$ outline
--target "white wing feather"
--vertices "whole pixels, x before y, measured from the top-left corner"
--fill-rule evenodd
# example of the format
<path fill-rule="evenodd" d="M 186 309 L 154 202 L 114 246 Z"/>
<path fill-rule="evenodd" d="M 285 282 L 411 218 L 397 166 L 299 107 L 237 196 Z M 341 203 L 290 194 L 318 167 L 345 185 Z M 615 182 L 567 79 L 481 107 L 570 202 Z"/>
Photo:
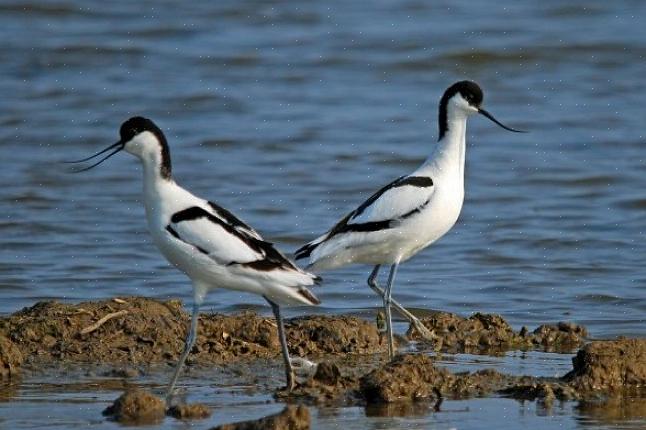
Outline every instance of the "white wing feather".
<path fill-rule="evenodd" d="M 213 222 L 203 216 L 202 218 L 187 220 L 169 224 L 171 228 L 175 231 L 181 240 L 191 245 L 208 254 L 210 258 L 224 265 L 232 263 L 246 263 L 263 259 L 264 255 L 251 248 L 239 237 L 229 232 L 222 226 Z"/>
<path fill-rule="evenodd" d="M 357 213 L 350 218 L 347 224 L 349 225 L 390 220 L 396 220 L 407 215 L 426 204 L 434 193 L 435 187 L 420 187 L 409 185 L 405 185 L 389 189 L 382 194 L 373 202 L 359 213 Z"/>

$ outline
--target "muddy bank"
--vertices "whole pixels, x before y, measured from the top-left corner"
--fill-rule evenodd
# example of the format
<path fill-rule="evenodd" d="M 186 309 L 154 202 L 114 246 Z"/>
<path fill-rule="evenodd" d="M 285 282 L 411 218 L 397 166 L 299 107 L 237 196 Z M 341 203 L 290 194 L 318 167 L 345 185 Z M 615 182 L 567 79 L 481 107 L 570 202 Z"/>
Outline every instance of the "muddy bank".
<path fill-rule="evenodd" d="M 0 320 L 0 344 L 4 369 L 13 369 L 19 366 L 18 352 L 31 364 L 66 361 L 84 363 L 123 364 L 174 363 L 183 349 L 189 318 L 178 300 L 163 302 L 136 297 L 94 302 L 85 302 L 74 305 L 55 302 L 42 302 Z M 247 358 L 252 359 L 275 357 L 280 353 L 275 321 L 249 311 L 230 316 L 201 314 L 197 341 L 188 362 L 211 364 L 224 364 Z M 311 354 L 363 354 L 383 351 L 385 346 L 374 324 L 358 318 L 349 316 L 336 317 L 313 316 L 287 320 L 287 334 L 292 354 L 304 356 Z"/>
<path fill-rule="evenodd" d="M 597 399 L 599 395 L 612 396 L 628 392 L 637 397 L 646 397 L 646 340 L 626 340 L 593 342 L 585 346 L 573 359 L 573 370 L 561 378 L 545 378 L 508 375 L 489 369 L 472 372 L 453 373 L 446 369 L 435 365 L 433 358 L 425 354 L 409 354 L 397 356 L 391 363 L 384 360 L 375 362 L 372 369 L 359 371 L 349 362 L 339 366 L 335 363 L 326 363 L 322 371 L 315 378 L 289 395 L 316 404 L 338 401 L 347 404 L 381 404 L 415 402 L 425 402 L 438 408 L 443 399 L 464 399 L 498 394 L 520 400 L 537 401 L 550 408 L 554 401 Z"/>
<path fill-rule="evenodd" d="M 352 316 L 309 316 L 287 320 L 287 333 L 291 351 L 296 356 L 316 356 L 319 363 L 315 377 L 290 394 L 278 393 L 279 397 L 296 398 L 314 403 L 334 402 L 396 402 L 408 400 L 473 397 L 501 391 L 514 398 L 564 399 L 581 398 L 581 393 L 646 386 L 646 346 L 642 340 L 621 340 L 613 342 L 593 342 L 585 346 L 574 359 L 574 369 L 562 380 L 555 382 L 528 377 L 521 379 L 490 371 L 456 374 L 435 366 L 428 355 L 405 355 L 388 364 L 385 359 L 385 341 L 373 323 Z M 162 302 L 143 298 L 131 297 L 75 305 L 52 302 L 42 302 L 0 320 L 0 376 L 5 378 L 16 374 L 22 362 L 32 366 L 55 363 L 91 363 L 115 366 L 115 373 L 139 364 L 166 363 L 174 365 L 182 349 L 189 318 L 178 301 Z M 498 315 L 475 314 L 468 319 L 452 314 L 438 313 L 422 321 L 437 336 L 436 347 L 453 352 L 497 353 L 516 348 L 570 349 L 582 342 L 587 334 L 585 328 L 569 323 L 541 326 L 532 332 L 525 329 L 516 332 Z M 206 365 L 219 364 L 238 365 L 263 359 L 276 360 L 280 353 L 274 320 L 248 311 L 230 316 L 201 314 L 197 342 L 188 362 Z M 132 369 L 123 376 L 137 376 Z M 409 330 L 409 336 L 416 338 L 415 330 Z"/>
<path fill-rule="evenodd" d="M 131 389 L 126 392 L 115 400 L 113 404 L 104 410 L 103 414 L 123 424 L 152 424 L 160 422 L 164 419 L 166 412 L 166 406 L 163 400 L 145 391 L 138 389 Z"/>
<path fill-rule="evenodd" d="M 592 342 L 581 349 L 573 359 L 573 370 L 562 378 L 579 391 L 604 392 L 611 392 L 625 390 L 646 389 L 646 339 L 622 339 L 613 341 L 598 341 Z"/>
<path fill-rule="evenodd" d="M 130 388 L 120 396 L 108 407 L 103 411 L 103 415 L 121 423 L 126 424 L 142 425 L 147 424 L 154 424 L 163 420 L 166 415 L 183 420 L 192 420 L 208 418 L 211 414 L 211 410 L 205 405 L 200 403 L 176 405 L 167 409 L 165 400 L 147 391 L 136 388 Z"/>
<path fill-rule="evenodd" d="M 588 334 L 585 328 L 570 322 L 560 322 L 554 325 L 546 324 L 540 326 L 531 332 L 525 327 L 516 332 L 500 315 L 476 313 L 467 319 L 451 313 L 438 312 L 431 316 L 421 319 L 422 323 L 429 329 L 434 337 L 433 346 L 435 350 L 452 353 L 468 353 L 495 354 L 517 349 L 538 349 L 551 352 L 570 352 L 583 344 Z M 423 340 L 412 324 L 407 331 L 408 338 L 421 341 Z"/>
<path fill-rule="evenodd" d="M 7 380 L 18 375 L 20 371 L 20 367 L 22 363 L 22 354 L 19 349 L 11 340 L 4 336 L 0 335 L 0 381 Z"/>
<path fill-rule="evenodd" d="M 28 363 L 66 362 L 117 364 L 175 363 L 183 347 L 189 318 L 178 300 L 164 302 L 138 297 L 74 304 L 66 304 L 55 302 L 42 302 L 0 319 L 0 355 L 3 377 L 16 372 L 22 359 Z M 516 332 L 498 315 L 475 314 L 468 319 L 446 313 L 437 313 L 422 321 L 436 336 L 434 349 L 450 352 L 500 353 L 511 349 L 536 348 L 558 351 L 571 350 L 580 344 L 587 334 L 585 328 L 569 323 L 541 326 L 531 333 L 524 328 Z M 224 364 L 247 358 L 252 359 L 275 357 L 280 353 L 274 318 L 261 317 L 251 311 L 233 315 L 201 314 L 197 341 L 188 362 L 207 364 Z M 350 316 L 315 316 L 292 318 L 285 323 L 291 354 L 298 356 L 337 354 L 371 354 L 385 352 L 385 341 L 372 322 Z M 408 333 L 411 339 L 419 339 L 413 328 Z"/>
<path fill-rule="evenodd" d="M 443 367 L 436 367 L 433 358 L 425 354 L 404 354 L 396 357 L 391 363 L 382 356 L 375 356 L 368 362 L 358 363 L 354 360 L 337 361 L 320 363 L 313 379 L 299 386 L 293 391 L 288 393 L 280 390 L 275 394 L 279 400 L 300 401 L 317 405 L 365 405 L 414 402 L 422 401 L 438 404 L 444 399 L 462 399 L 485 396 L 518 382 L 522 378 L 502 374 L 494 370 L 488 369 L 471 372 L 453 373 Z"/>
<path fill-rule="evenodd" d="M 311 418 L 307 407 L 301 406 L 288 405 L 284 410 L 279 413 L 265 417 L 259 419 L 229 424 L 224 425 L 212 428 L 211 430 L 306 430 L 310 429 Z"/>
<path fill-rule="evenodd" d="M 211 416 L 211 411 L 206 405 L 199 403 L 193 404 L 183 404 L 177 405 L 172 407 L 167 410 L 167 415 L 171 416 L 178 419 L 185 420 L 205 419 Z"/>

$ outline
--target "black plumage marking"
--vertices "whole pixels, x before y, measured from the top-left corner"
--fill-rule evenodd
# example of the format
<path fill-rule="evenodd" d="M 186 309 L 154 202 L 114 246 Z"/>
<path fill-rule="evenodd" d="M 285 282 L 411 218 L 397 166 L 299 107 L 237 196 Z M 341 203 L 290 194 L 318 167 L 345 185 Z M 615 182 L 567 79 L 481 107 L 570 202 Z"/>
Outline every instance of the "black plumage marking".
<path fill-rule="evenodd" d="M 235 236 L 256 252 L 263 255 L 263 259 L 250 262 L 231 262 L 227 265 L 239 265 L 261 271 L 269 271 L 279 269 L 298 270 L 289 260 L 273 247 L 273 244 L 254 237 L 245 232 L 235 228 L 235 226 L 243 226 L 251 231 L 251 228 L 238 219 L 228 211 L 226 221 L 224 221 L 200 207 L 194 206 L 172 214 L 171 222 L 176 224 L 181 222 L 205 218 L 211 222 L 220 226 L 229 233 Z"/>
<path fill-rule="evenodd" d="M 423 176 L 402 176 L 380 189 L 371 196 L 355 210 L 347 215 L 334 226 L 328 233 L 326 238 L 321 242 L 313 244 L 307 244 L 300 248 L 295 253 L 295 259 L 297 260 L 309 257 L 315 248 L 322 243 L 338 234 L 349 232 L 368 232 L 384 230 L 391 228 L 396 225 L 396 221 L 409 217 L 419 212 L 428 204 L 430 200 L 428 200 L 422 205 L 406 213 L 395 219 L 354 224 L 348 224 L 349 221 L 358 217 L 384 194 L 391 189 L 406 186 L 411 186 L 423 188 L 432 187 L 433 183 L 432 178 Z"/>
<path fill-rule="evenodd" d="M 314 305 L 318 305 L 321 303 L 319 299 L 312 293 L 306 288 L 302 287 L 297 290 L 297 291 L 300 295 L 306 299 L 310 304 Z"/>
<path fill-rule="evenodd" d="M 394 181 L 383 187 L 371 196 L 352 213 L 350 219 L 355 218 L 359 216 L 386 192 L 391 189 L 406 186 L 412 186 L 424 188 L 433 186 L 433 182 L 430 177 L 416 176 L 403 176 L 398 178 Z"/>
<path fill-rule="evenodd" d="M 255 231 L 251 227 L 239 219 L 229 211 L 213 202 L 207 201 L 208 205 L 219 215 L 226 220 L 226 222 L 236 227 L 241 227 L 251 231 Z"/>
<path fill-rule="evenodd" d="M 182 240 L 178 233 L 177 233 L 170 225 L 166 227 L 166 229 L 172 236 L 181 241 L 195 248 L 200 252 L 207 255 L 209 254 L 209 252 L 202 248 L 194 244 L 191 244 Z"/>
<path fill-rule="evenodd" d="M 123 123 L 120 129 L 121 142 L 125 143 L 133 139 L 136 135 L 145 131 L 149 131 L 155 135 L 160 144 L 161 157 L 160 176 L 165 179 L 170 179 L 172 167 L 169 147 L 165 136 L 161 129 L 151 120 L 143 117 L 137 116 L 129 119 Z"/>
<path fill-rule="evenodd" d="M 174 213 L 171 217 L 171 223 L 179 223 L 185 221 L 196 220 L 204 217 L 207 218 L 215 218 L 214 216 L 202 208 L 195 206 Z M 210 220 L 218 224 L 222 224 L 216 219 L 215 221 Z"/>
<path fill-rule="evenodd" d="M 430 199 L 426 201 L 421 205 L 404 214 L 400 216 L 400 219 L 406 219 L 420 212 L 430 203 Z"/>
<path fill-rule="evenodd" d="M 298 260 L 309 257 L 311 253 L 320 243 L 312 244 L 313 243 L 308 243 L 295 251 L 294 256 L 295 260 Z"/>
<path fill-rule="evenodd" d="M 169 225 L 166 228 L 166 229 L 171 235 L 177 239 L 181 240 L 181 239 L 178 233 Z"/>

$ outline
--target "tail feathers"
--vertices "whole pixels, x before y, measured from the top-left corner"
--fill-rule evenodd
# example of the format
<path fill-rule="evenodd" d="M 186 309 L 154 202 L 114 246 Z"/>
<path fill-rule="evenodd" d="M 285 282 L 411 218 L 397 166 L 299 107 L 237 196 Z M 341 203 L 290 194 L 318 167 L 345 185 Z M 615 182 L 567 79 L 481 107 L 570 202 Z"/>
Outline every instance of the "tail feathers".
<path fill-rule="evenodd" d="M 295 260 L 298 260 L 309 257 L 311 253 L 316 247 L 316 245 L 311 244 L 307 244 L 295 251 L 294 256 Z"/>
<path fill-rule="evenodd" d="M 310 257 L 311 253 L 323 242 L 324 242 L 327 237 L 326 235 L 313 240 L 295 251 L 294 256 L 295 256 L 295 260 L 299 260 L 305 258 Z"/>
<path fill-rule="evenodd" d="M 304 287 L 299 287 L 297 291 L 297 293 L 311 305 L 319 305 L 321 302 L 310 290 Z"/>

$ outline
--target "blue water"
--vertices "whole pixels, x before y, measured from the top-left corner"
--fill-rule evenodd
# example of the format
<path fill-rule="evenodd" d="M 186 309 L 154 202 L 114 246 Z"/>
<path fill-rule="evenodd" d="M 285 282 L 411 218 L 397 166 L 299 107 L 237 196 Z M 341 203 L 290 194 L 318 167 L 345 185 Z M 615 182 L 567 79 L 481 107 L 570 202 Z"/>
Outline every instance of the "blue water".
<path fill-rule="evenodd" d="M 233 211 L 284 250 L 291 251 L 322 232 L 385 183 L 416 168 L 431 151 L 437 136 L 437 103 L 445 87 L 465 77 L 479 82 L 485 91 L 485 107 L 507 124 L 532 131 L 524 135 L 509 133 L 480 117 L 469 120 L 465 205 L 459 222 L 447 236 L 402 266 L 393 295 L 405 305 L 469 314 L 475 311 L 500 313 L 516 327 L 568 319 L 587 325 L 592 337 L 645 336 L 646 286 L 646 218 L 644 108 L 646 57 L 645 3 L 637 1 L 499 2 L 473 1 L 280 1 L 210 2 L 60 0 L 40 2 L 6 0 L 0 4 L 0 313 L 10 313 L 44 298 L 75 301 L 130 295 L 191 299 L 189 282 L 161 258 L 149 239 L 143 214 L 140 165 L 125 153 L 82 175 L 67 175 L 58 161 L 83 157 L 116 141 L 120 122 L 137 113 L 154 119 L 168 135 L 177 182 Z M 316 293 L 324 302 L 316 312 L 362 312 L 375 309 L 380 302 L 365 284 L 370 268 L 358 266 L 324 274 L 325 283 Z M 208 309 L 227 312 L 251 305 L 267 313 L 261 298 L 219 290 L 209 296 Z M 312 309 L 292 309 L 294 315 Z"/>

